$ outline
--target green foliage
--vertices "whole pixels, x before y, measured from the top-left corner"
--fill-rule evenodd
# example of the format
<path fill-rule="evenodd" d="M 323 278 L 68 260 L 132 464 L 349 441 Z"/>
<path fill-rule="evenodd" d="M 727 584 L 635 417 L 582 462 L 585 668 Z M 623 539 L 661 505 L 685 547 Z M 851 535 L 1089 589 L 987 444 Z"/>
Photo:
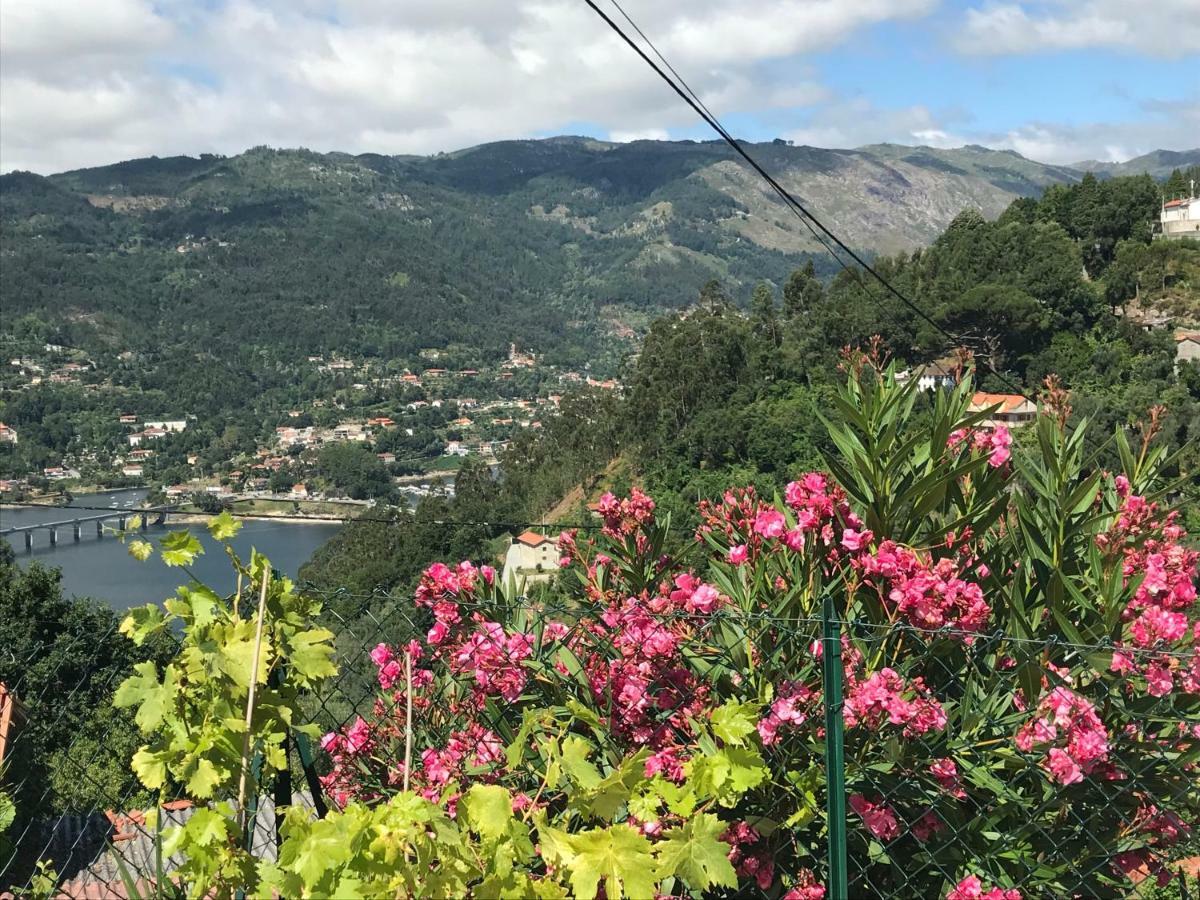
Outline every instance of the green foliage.
<path fill-rule="evenodd" d="M 519 734 L 507 754 L 526 761 L 532 770 L 513 772 L 523 780 L 539 780 L 561 800 L 517 814 L 514 793 L 502 784 L 475 783 L 458 797 L 456 818 L 452 821 L 438 804 L 404 791 L 373 807 L 355 802 L 317 822 L 300 810 L 289 811 L 284 826 L 285 840 L 278 865 L 265 865 L 262 886 L 286 895 L 355 896 L 359 897 L 475 895 L 504 897 L 595 898 L 601 889 L 607 897 L 645 898 L 661 891 L 665 881 L 698 893 L 717 887 L 737 887 L 737 877 L 728 859 L 729 845 L 719 840 L 729 824 L 707 809 L 720 799 L 697 774 L 680 785 L 644 775 L 644 753 L 627 757 L 606 773 L 591 761 L 597 748 L 585 738 L 563 732 L 582 723 L 561 711 L 527 711 L 526 722 L 540 724 Z M 632 810 L 653 810 L 666 803 L 677 804 L 684 795 L 693 814 L 652 843 L 625 819 Z M 734 722 L 746 714 L 743 707 L 721 711 L 723 721 Z M 746 788 L 731 788 L 726 793 L 731 806 Z M 524 753 L 531 738 L 540 750 L 534 757 Z"/>
<path fill-rule="evenodd" d="M 132 757 L 132 769 L 146 789 L 165 795 L 177 785 L 192 799 L 213 802 L 164 834 L 162 854 L 184 858 L 176 874 L 187 883 L 209 885 L 223 897 L 235 887 L 250 888 L 256 883 L 254 858 L 238 848 L 241 825 L 238 811 L 258 790 L 261 779 L 287 768 L 286 740 L 296 734 L 316 735 L 294 717 L 299 692 L 335 675 L 331 631 L 310 626 L 321 606 L 295 592 L 291 582 L 274 574 L 267 559 L 256 553 L 244 564 L 227 545 L 225 549 L 237 573 L 240 587 L 234 597 L 222 598 L 203 585 L 181 586 L 164 604 L 131 609 L 120 629 L 137 647 L 161 635 L 183 632 L 175 656 L 163 664 L 142 661 L 116 689 L 112 705 L 135 710 L 135 724 L 147 740 Z M 169 534 L 160 541 L 160 555 L 167 565 L 187 565 L 200 549 L 199 542 L 186 531 Z M 227 513 L 209 522 L 210 535 L 226 543 L 240 527 Z M 251 753 L 259 761 L 251 767 Z"/>
<path fill-rule="evenodd" d="M 25 712 L 7 758 L 4 779 L 22 816 L 33 817 L 74 809 L 105 808 L 113 796 L 142 797 L 120 751 L 131 746 L 129 739 L 134 732 L 132 716 L 112 710 L 107 700 L 114 685 L 140 663 L 163 658 L 168 642 L 156 638 L 136 648 L 117 635 L 118 618 L 107 606 L 85 599 L 63 597 L 59 572 L 36 563 L 20 568 L 8 543 L 0 542 L 0 663 L 0 681 L 16 694 Z"/>
<path fill-rule="evenodd" d="M 331 444 L 321 450 L 317 460 L 317 473 L 331 487 L 334 494 L 359 499 L 374 498 L 388 500 L 396 495 L 386 468 L 373 452 L 362 446 L 352 443 Z"/>

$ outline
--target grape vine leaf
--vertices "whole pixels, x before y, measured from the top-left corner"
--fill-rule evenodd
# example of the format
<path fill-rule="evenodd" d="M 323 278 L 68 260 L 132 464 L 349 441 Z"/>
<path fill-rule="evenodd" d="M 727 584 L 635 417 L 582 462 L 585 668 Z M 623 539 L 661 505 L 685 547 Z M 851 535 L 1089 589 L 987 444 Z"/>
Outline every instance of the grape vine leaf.
<path fill-rule="evenodd" d="M 468 827 L 488 841 L 497 841 L 508 833 L 513 817 L 511 794 L 507 789 L 498 785 L 477 784 L 472 786 L 460 803 L 465 815 Z"/>
<path fill-rule="evenodd" d="M 702 813 L 689 819 L 680 827 L 670 829 L 656 848 L 659 853 L 660 868 L 657 875 L 661 879 L 674 875 L 685 880 L 691 889 L 703 891 L 713 886 L 738 887 L 737 874 L 728 858 L 729 845 L 718 838 L 728 826 L 711 813 Z"/>
<path fill-rule="evenodd" d="M 337 669 L 332 660 L 334 649 L 331 642 L 335 635 L 327 629 L 319 628 L 293 634 L 290 639 L 291 651 L 288 656 L 291 669 L 300 681 L 304 684 L 337 674 Z"/>
<path fill-rule="evenodd" d="M 206 799 L 212 796 L 213 792 L 223 779 L 220 773 L 211 761 L 202 757 L 197 760 L 194 768 L 187 782 L 188 793 L 197 798 Z"/>
<path fill-rule="evenodd" d="M 160 684 L 154 662 L 146 661 L 134 666 L 135 673 L 124 680 L 115 693 L 113 702 L 119 709 L 139 705 L 134 719 L 142 732 L 147 734 L 156 729 L 166 714 L 173 706 L 178 689 L 174 666 L 168 666 Z"/>
<path fill-rule="evenodd" d="M 747 736 L 755 732 L 758 719 L 758 705 L 753 703 L 728 702 L 713 710 L 711 717 L 713 733 L 728 745 L 743 746 Z"/>
<path fill-rule="evenodd" d="M 622 897 L 643 898 L 654 896 L 656 865 L 649 841 L 627 824 L 616 824 L 604 829 L 594 829 L 571 835 L 558 832 L 554 843 L 557 854 L 566 866 L 575 895 L 583 900 L 591 900 L 597 896 L 599 884 L 604 881 L 606 897 L 617 900 Z M 541 837 L 555 829 L 539 830 Z"/>
<path fill-rule="evenodd" d="M 164 784 L 167 774 L 167 768 L 166 761 L 169 755 L 167 751 L 155 752 L 146 747 L 142 747 L 134 754 L 131 764 L 133 771 L 141 782 L 147 789 L 156 790 Z"/>
<path fill-rule="evenodd" d="M 241 529 L 242 523 L 235 520 L 228 510 L 224 510 L 208 523 L 208 529 L 212 537 L 217 540 L 226 540 L 235 536 Z"/>
<path fill-rule="evenodd" d="M 169 566 L 182 566 L 191 564 L 196 557 L 204 552 L 203 547 L 198 539 L 189 531 L 184 530 L 170 533 L 161 540 L 162 556 L 163 562 Z"/>

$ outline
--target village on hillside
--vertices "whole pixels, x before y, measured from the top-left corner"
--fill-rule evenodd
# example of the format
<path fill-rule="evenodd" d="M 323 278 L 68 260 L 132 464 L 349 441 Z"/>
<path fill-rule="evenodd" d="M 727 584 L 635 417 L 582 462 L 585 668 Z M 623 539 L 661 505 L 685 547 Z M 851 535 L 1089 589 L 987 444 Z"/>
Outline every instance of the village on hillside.
<path fill-rule="evenodd" d="M 149 487 L 163 501 L 175 503 L 268 499 L 294 501 L 360 500 L 322 472 L 321 452 L 334 445 L 353 445 L 371 451 L 398 490 L 414 503 L 431 489 L 430 480 L 440 477 L 452 493 L 452 474 L 470 456 L 492 467 L 519 431 L 542 428 L 542 418 L 555 413 L 567 392 L 620 390 L 619 382 L 540 363 L 534 353 L 511 347 L 507 359 L 492 367 L 454 369 L 438 365 L 443 351 L 428 349 L 421 353 L 428 366 L 391 372 L 378 360 L 309 356 L 299 365 L 321 388 L 308 402 L 276 411 L 276 421 L 240 448 L 223 455 L 218 446 L 223 427 L 189 411 L 141 409 L 119 379 L 119 367 L 128 357 L 119 353 L 111 368 L 67 346 L 49 344 L 11 359 L 0 377 L 0 388 L 10 395 L 50 389 L 82 395 L 95 407 L 112 410 L 98 426 L 71 435 L 65 452 L 46 455 L 35 468 L 0 473 L 0 495 L 10 499 L 133 486 Z M 23 437 L 15 427 L 0 422 L 0 443 L 19 446 Z"/>

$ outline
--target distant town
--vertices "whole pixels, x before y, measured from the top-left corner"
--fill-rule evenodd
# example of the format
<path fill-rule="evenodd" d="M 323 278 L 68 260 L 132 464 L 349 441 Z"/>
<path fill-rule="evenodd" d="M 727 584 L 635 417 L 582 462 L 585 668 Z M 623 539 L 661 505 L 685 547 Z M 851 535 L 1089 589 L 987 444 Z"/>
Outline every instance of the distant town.
<path fill-rule="evenodd" d="M 188 410 L 120 408 L 104 423 L 72 434 L 66 449 L 18 472 L 9 453 L 9 469 L 0 480 L 0 497 L 11 502 L 123 487 L 146 487 L 159 502 L 202 507 L 244 500 L 362 503 L 373 502 L 378 491 L 358 486 L 327 471 L 322 452 L 342 444 L 370 451 L 398 495 L 413 504 L 434 487 L 453 493 L 453 474 L 468 457 L 493 467 L 518 433 L 542 428 L 542 419 L 557 410 L 566 392 L 584 390 L 618 391 L 618 381 L 540 363 L 535 353 L 513 348 L 499 365 L 460 369 L 442 365 L 443 351 L 428 348 L 419 354 L 427 365 L 388 372 L 380 361 L 336 356 L 309 356 L 297 366 L 303 375 L 316 376 L 317 393 L 310 402 L 277 411 L 276 422 L 249 445 L 224 455 L 199 435 L 221 435 L 225 423 L 208 421 Z M 94 407 L 102 408 L 104 394 L 128 395 L 102 362 L 68 346 L 49 343 L 11 358 L 0 380 L 0 388 L 10 399 L 32 389 L 44 392 L 52 386 L 90 396 Z M 15 425 L 0 423 L 0 442 L 14 451 L 25 438 Z M 120 353 L 115 364 L 127 362 L 130 354 Z"/>

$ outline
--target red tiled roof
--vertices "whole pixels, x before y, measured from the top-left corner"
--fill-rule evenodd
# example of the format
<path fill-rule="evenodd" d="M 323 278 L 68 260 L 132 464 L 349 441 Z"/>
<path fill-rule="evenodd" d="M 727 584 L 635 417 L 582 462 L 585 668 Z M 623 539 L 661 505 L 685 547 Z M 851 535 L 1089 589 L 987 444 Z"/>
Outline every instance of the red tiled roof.
<path fill-rule="evenodd" d="M 516 541 L 531 547 L 536 547 L 552 540 L 548 536 L 529 530 L 527 530 L 517 537 Z"/>
<path fill-rule="evenodd" d="M 983 392 L 977 392 L 972 396 L 971 407 L 978 409 L 988 408 L 996 405 L 1000 406 L 999 412 L 1006 413 L 1015 411 L 1028 404 L 1031 405 L 1027 399 L 1019 395 L 1009 394 L 995 394 Z"/>

